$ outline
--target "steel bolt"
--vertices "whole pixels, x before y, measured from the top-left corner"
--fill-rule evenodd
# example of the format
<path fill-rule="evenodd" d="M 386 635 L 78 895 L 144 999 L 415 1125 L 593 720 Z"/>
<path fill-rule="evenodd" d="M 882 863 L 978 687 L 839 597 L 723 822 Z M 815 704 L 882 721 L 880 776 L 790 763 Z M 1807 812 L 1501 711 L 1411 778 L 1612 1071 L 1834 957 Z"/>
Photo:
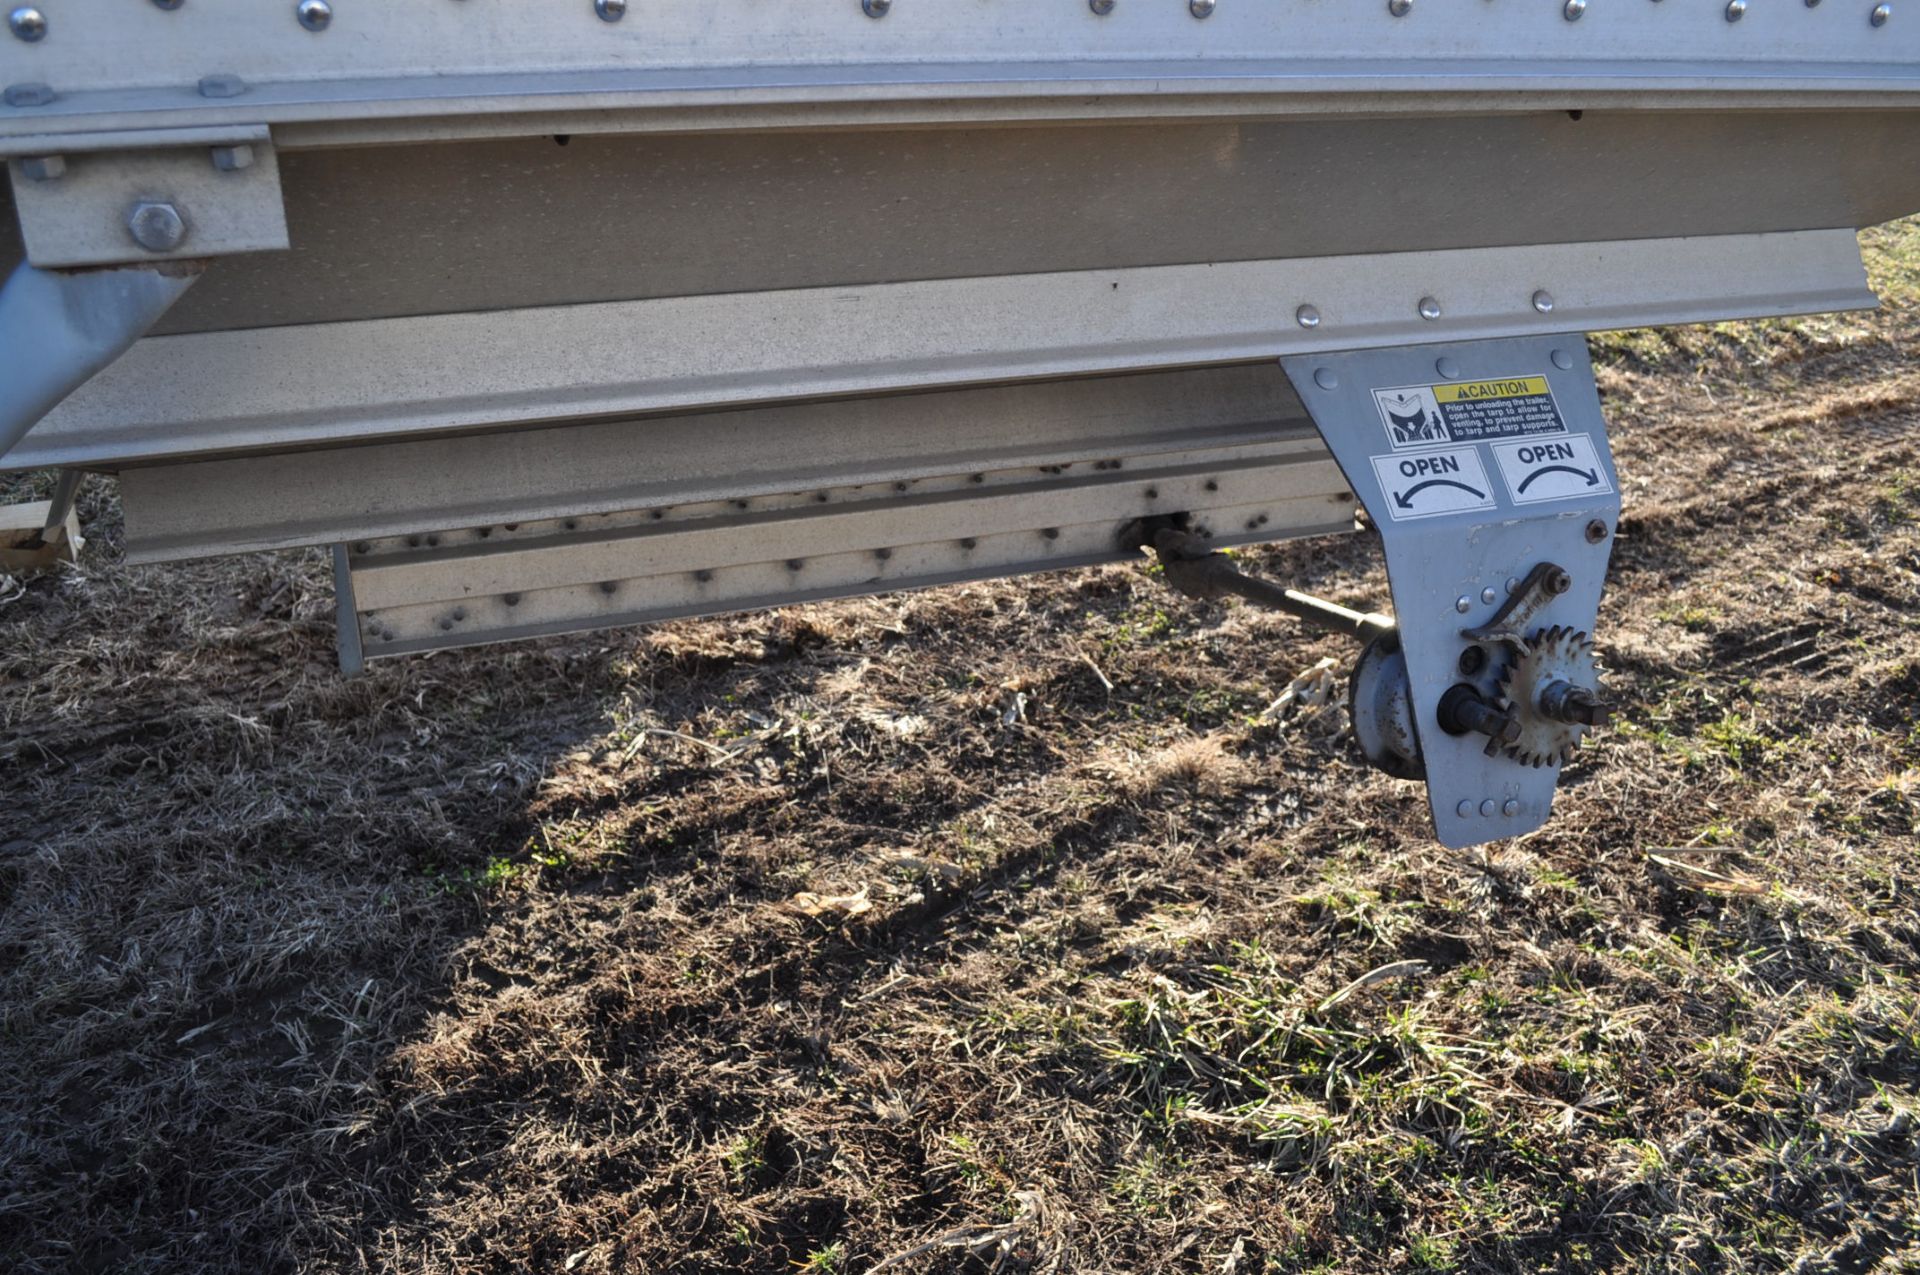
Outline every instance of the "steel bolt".
<path fill-rule="evenodd" d="M 1315 330 L 1321 323 L 1321 314 L 1313 304 L 1302 304 L 1296 311 L 1296 321 L 1301 328 L 1308 330 Z"/>
<path fill-rule="evenodd" d="M 1422 298 L 1418 304 L 1418 312 L 1421 318 L 1430 321 L 1438 320 L 1442 315 L 1442 307 L 1436 298 L 1428 296 Z"/>
<path fill-rule="evenodd" d="M 1565 593 L 1571 588 L 1572 582 L 1571 575 L 1564 570 L 1557 570 L 1547 576 L 1544 583 L 1548 593 L 1558 596 Z"/>
<path fill-rule="evenodd" d="M 198 83 L 198 92 L 203 98 L 220 99 L 237 97 L 246 91 L 246 83 L 240 76 L 229 73 L 217 73 L 202 77 Z"/>
<path fill-rule="evenodd" d="M 1891 16 L 1891 4 L 1882 3 L 1875 6 L 1870 15 L 1870 25 L 1876 28 L 1883 26 L 1887 23 Z"/>
<path fill-rule="evenodd" d="M 54 180 L 65 174 L 67 167 L 66 161 L 63 155 L 49 155 L 22 158 L 18 161 L 20 173 L 28 179 L 36 182 Z"/>
<path fill-rule="evenodd" d="M 129 213 L 127 224 L 133 240 L 141 247 L 151 252 L 160 253 L 171 252 L 177 249 L 185 239 L 188 227 L 179 209 L 171 203 L 153 200 L 142 200 L 135 203 Z"/>
<path fill-rule="evenodd" d="M 1388 9 L 1391 15 L 1397 18 L 1406 16 L 1411 10 L 1414 0 L 1389 0 Z"/>
<path fill-rule="evenodd" d="M 1726 21 L 1731 22 L 1737 22 L 1744 16 L 1747 10 L 1747 0 L 1729 0 L 1725 13 Z"/>
<path fill-rule="evenodd" d="M 625 16 L 628 8 L 627 0 L 595 0 L 594 11 L 599 18 L 606 22 L 616 22 Z"/>
<path fill-rule="evenodd" d="M 1089 0 L 1089 8 L 1095 15 L 1106 16 L 1112 12 L 1115 6 L 1115 0 Z"/>
<path fill-rule="evenodd" d="M 1216 0 L 1190 0 L 1189 9 L 1193 17 L 1197 19 L 1204 19 L 1209 17 L 1214 13 L 1216 6 Z"/>
<path fill-rule="evenodd" d="M 1605 540 L 1608 534 L 1608 528 L 1606 522 L 1599 520 L 1593 520 L 1588 523 L 1585 530 L 1585 536 L 1587 541 L 1592 544 L 1598 544 Z"/>
<path fill-rule="evenodd" d="M 1487 662 L 1487 655 L 1485 649 L 1477 644 L 1464 649 L 1459 658 L 1457 667 L 1462 676 L 1475 676 L 1483 670 Z"/>
<path fill-rule="evenodd" d="M 253 147 L 249 144 L 241 144 L 211 147 L 210 154 L 213 165 L 217 170 L 224 172 L 235 172 L 251 167 L 255 159 Z"/>
<path fill-rule="evenodd" d="M 1577 21 L 1583 16 L 1587 6 L 1586 0 L 1566 0 L 1563 9 L 1563 16 L 1567 22 Z"/>
<path fill-rule="evenodd" d="M 48 25 L 44 14 L 36 7 L 23 5 L 15 8 L 9 13 L 9 26 L 14 36 L 23 41 L 31 43 L 41 41 L 47 33 Z"/>
<path fill-rule="evenodd" d="M 301 0 L 296 8 L 296 16 L 301 26 L 310 31 L 318 32 L 328 28 L 334 14 L 328 0 Z"/>
<path fill-rule="evenodd" d="M 1611 718 L 1611 709 L 1589 689 L 1576 686 L 1564 681 L 1554 681 L 1540 693 L 1539 707 L 1542 714 L 1554 720 L 1581 725 L 1604 726 Z"/>
<path fill-rule="evenodd" d="M 1552 312 L 1555 306 L 1555 301 L 1551 294 L 1544 290 L 1538 290 L 1532 295 L 1531 302 L 1534 309 L 1539 313 L 1544 315 Z"/>
<path fill-rule="evenodd" d="M 886 16 L 892 7 L 892 0 L 862 0 L 862 10 L 870 18 L 876 19 Z"/>

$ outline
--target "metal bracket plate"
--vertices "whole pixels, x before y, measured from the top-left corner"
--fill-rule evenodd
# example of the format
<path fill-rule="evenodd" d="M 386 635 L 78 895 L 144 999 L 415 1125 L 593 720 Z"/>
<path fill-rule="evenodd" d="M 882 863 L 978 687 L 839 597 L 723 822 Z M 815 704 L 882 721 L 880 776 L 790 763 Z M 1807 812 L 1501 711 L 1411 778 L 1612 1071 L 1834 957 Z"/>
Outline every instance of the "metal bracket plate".
<path fill-rule="evenodd" d="M 8 157 L 16 207 L 29 262 L 44 269 L 186 259 L 288 248 L 289 238 L 276 153 L 264 125 L 8 138 L 0 152 Z M 137 233 L 131 224 L 137 207 L 156 209 L 156 219 Z"/>
<path fill-rule="evenodd" d="M 1528 767 L 1502 756 L 1486 756 L 1483 736 L 1450 736 L 1439 727 L 1439 700 L 1463 678 L 1459 660 L 1471 643 L 1462 630 L 1486 624 L 1538 563 L 1555 562 L 1571 575 L 1572 586 L 1542 607 L 1529 623 L 1593 630 L 1620 507 L 1619 490 L 1584 338 L 1566 335 L 1285 358 L 1282 365 L 1383 540 L 1437 837 L 1458 848 L 1533 831 L 1547 820 L 1559 776 L 1557 766 Z"/>

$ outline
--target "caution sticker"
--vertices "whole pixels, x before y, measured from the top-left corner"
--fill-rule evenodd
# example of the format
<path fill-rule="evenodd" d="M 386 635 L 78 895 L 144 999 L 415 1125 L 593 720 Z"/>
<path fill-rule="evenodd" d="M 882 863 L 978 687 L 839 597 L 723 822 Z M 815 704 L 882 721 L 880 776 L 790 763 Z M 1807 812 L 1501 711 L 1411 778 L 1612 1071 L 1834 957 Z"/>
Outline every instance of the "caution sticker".
<path fill-rule="evenodd" d="M 1493 445 L 1491 450 L 1514 502 L 1523 504 L 1592 497 L 1613 492 L 1604 467 L 1589 436 L 1571 435 L 1563 438 Z"/>
<path fill-rule="evenodd" d="M 1539 375 L 1373 390 L 1373 396 L 1394 449 L 1422 448 L 1447 443 L 1466 443 L 1565 433 L 1566 427 L 1546 378 Z"/>
<path fill-rule="evenodd" d="M 1385 511 L 1395 522 L 1496 507 L 1496 501 L 1476 447 L 1467 447 L 1418 453 L 1374 456 L 1372 460 L 1384 497 Z"/>

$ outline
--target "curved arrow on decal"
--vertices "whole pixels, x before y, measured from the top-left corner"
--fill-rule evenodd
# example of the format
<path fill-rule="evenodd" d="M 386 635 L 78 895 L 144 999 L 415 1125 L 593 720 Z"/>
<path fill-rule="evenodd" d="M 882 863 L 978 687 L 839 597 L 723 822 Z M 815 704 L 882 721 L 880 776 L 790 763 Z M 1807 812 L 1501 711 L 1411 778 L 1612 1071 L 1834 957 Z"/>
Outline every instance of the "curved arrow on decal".
<path fill-rule="evenodd" d="M 1585 479 L 1587 487 L 1598 486 L 1600 478 L 1596 471 L 1578 469 L 1570 466 L 1558 465 L 1550 465 L 1535 471 L 1519 484 L 1518 493 L 1525 493 L 1527 489 L 1536 479 L 1553 472 L 1563 472 Z"/>
<path fill-rule="evenodd" d="M 1429 479 L 1419 483 L 1408 489 L 1395 495 L 1395 502 L 1402 509 L 1412 509 L 1411 497 L 1428 488 L 1440 486 L 1448 486 L 1457 488 L 1470 494 L 1480 500 L 1486 499 L 1485 494 L 1463 483 L 1449 479 Z"/>

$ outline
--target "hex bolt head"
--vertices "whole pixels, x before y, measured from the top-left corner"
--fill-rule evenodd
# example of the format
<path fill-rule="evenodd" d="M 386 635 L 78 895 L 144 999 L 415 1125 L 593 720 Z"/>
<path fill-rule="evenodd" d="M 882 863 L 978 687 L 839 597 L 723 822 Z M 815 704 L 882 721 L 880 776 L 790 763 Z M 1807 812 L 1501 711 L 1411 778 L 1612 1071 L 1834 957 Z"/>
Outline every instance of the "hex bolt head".
<path fill-rule="evenodd" d="M 210 155 L 214 167 L 221 172 L 236 172 L 252 167 L 256 156 L 251 144 L 240 144 L 217 146 L 211 148 Z"/>
<path fill-rule="evenodd" d="M 187 234 L 187 223 L 178 208 L 171 203 L 155 200 L 139 200 L 130 210 L 127 223 L 129 232 L 136 244 L 150 252 L 159 253 L 171 252 L 179 248 Z"/>
<path fill-rule="evenodd" d="M 870 18 L 877 19 L 886 16 L 892 7 L 892 0 L 862 0 L 862 11 Z"/>
<path fill-rule="evenodd" d="M 44 14 L 36 7 L 28 5 L 14 7 L 9 14 L 9 27 L 13 35 L 22 41 L 31 43 L 41 41 L 47 35 L 48 24 Z"/>
<path fill-rule="evenodd" d="M 594 7 L 595 14 L 604 22 L 617 22 L 625 16 L 628 8 L 627 0 L 595 0 Z"/>
<path fill-rule="evenodd" d="M 333 16 L 331 5 L 327 0 L 301 0 L 296 7 L 296 17 L 302 27 L 313 32 L 323 31 L 329 26 Z"/>
<path fill-rule="evenodd" d="M 1088 0 L 1091 12 L 1098 16 L 1106 16 L 1112 13 L 1115 7 L 1115 0 Z"/>
<path fill-rule="evenodd" d="M 1216 8 L 1216 0 L 1190 0 L 1189 9 L 1193 17 L 1197 19 L 1205 19 L 1212 16 Z"/>
<path fill-rule="evenodd" d="M 54 180 L 64 175 L 67 169 L 66 159 L 61 155 L 49 155 L 22 158 L 18 161 L 20 173 L 28 179 L 37 182 Z"/>

